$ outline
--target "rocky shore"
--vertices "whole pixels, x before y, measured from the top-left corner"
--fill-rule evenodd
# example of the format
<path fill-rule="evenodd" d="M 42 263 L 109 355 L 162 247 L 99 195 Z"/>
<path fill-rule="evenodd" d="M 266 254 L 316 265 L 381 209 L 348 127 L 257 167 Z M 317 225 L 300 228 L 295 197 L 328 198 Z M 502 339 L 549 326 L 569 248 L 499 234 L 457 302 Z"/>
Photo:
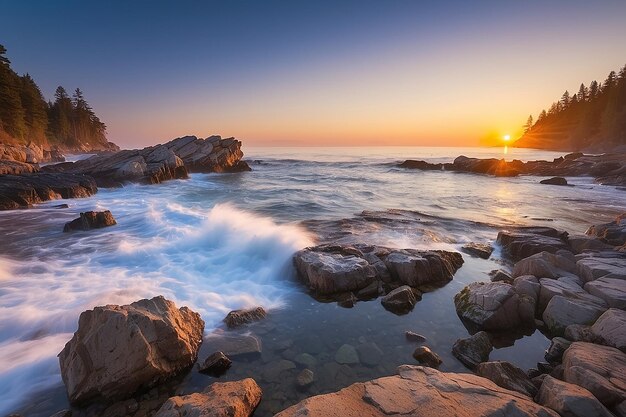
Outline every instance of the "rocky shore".
<path fill-rule="evenodd" d="M 501 177 L 514 177 L 520 175 L 547 176 L 551 177 L 588 176 L 593 177 L 600 184 L 626 187 L 626 153 L 621 153 L 597 155 L 587 155 L 580 153 L 571 153 L 548 162 L 542 160 L 523 162 L 519 160 L 508 161 L 493 158 L 489 159 L 470 158 L 465 156 L 459 156 L 451 163 L 431 163 L 420 160 L 407 160 L 397 165 L 401 168 L 423 170 L 438 170 L 491 175 Z"/>
<path fill-rule="evenodd" d="M 241 142 L 233 138 L 222 139 L 218 135 L 203 139 L 192 136 L 185 136 L 160 145 L 149 147 L 139 150 L 127 150 L 101 153 L 77 162 L 64 162 L 40 167 L 40 163 L 62 159 L 61 155 L 50 153 L 46 154 L 41 148 L 32 144 L 27 147 L 19 147 L 8 145 L 0 145 L 0 210 L 23 208 L 41 202 L 58 198 L 68 198 L 87 197 L 97 192 L 97 187 L 117 187 L 129 182 L 156 184 L 167 180 L 188 178 L 189 172 L 231 172 L 250 171 L 249 166 L 242 159 Z"/>

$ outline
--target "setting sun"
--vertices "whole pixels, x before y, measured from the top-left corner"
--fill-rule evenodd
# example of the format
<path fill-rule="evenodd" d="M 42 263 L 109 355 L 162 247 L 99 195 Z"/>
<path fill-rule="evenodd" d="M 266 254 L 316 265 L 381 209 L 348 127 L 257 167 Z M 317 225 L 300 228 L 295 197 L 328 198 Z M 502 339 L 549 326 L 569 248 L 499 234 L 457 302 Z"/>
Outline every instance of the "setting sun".
<path fill-rule="evenodd" d="M 510 139 L 510 135 L 506 134 L 508 135 L 504 135 L 503 138 L 504 141 L 509 141 Z"/>

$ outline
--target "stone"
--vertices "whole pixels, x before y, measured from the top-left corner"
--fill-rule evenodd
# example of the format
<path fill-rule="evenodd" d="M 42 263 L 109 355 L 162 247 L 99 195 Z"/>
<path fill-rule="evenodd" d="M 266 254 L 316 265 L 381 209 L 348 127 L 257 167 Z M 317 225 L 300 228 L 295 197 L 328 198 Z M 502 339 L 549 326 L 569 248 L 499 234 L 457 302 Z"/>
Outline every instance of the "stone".
<path fill-rule="evenodd" d="M 615 348 L 583 342 L 574 342 L 563 355 L 564 381 L 578 385 L 588 390 L 604 405 L 609 408 L 618 404 L 626 398 L 626 354 Z"/>
<path fill-rule="evenodd" d="M 354 307 L 354 306 L 358 300 L 356 296 L 351 292 L 345 292 L 347 293 L 342 293 L 336 296 L 337 302 L 337 304 L 341 307 L 346 308 L 350 308 Z"/>
<path fill-rule="evenodd" d="M 306 368 L 314 368 L 317 364 L 317 359 L 311 355 L 307 353 L 301 353 L 297 355 L 296 355 L 294 359 L 293 359 L 295 363 L 302 366 Z"/>
<path fill-rule="evenodd" d="M 438 368 L 443 362 L 441 358 L 434 352 L 429 348 L 425 346 L 419 346 L 413 351 L 413 356 L 419 363 L 432 368 Z"/>
<path fill-rule="evenodd" d="M 456 271 L 463 263 L 462 257 L 459 253 L 442 251 L 422 251 L 406 249 L 402 250 L 394 250 L 385 257 L 384 263 L 393 279 L 413 287 L 433 284 L 438 285 L 446 283 L 450 281 Z"/>
<path fill-rule="evenodd" d="M 173 303 L 160 296 L 149 300 L 144 299 L 125 306 L 108 305 L 83 312 L 80 316 L 77 331 L 58 356 L 62 375 L 70 401 L 76 405 L 95 399 L 123 399 L 129 397 L 138 390 L 153 386 L 192 366 L 196 360 L 204 329 L 204 323 L 198 314 L 185 307 L 178 309 Z"/>
<path fill-rule="evenodd" d="M 603 277 L 624 280 L 626 280 L 626 258 L 610 258 L 589 257 L 578 260 L 577 264 L 577 274 L 587 282 L 595 280 Z"/>
<path fill-rule="evenodd" d="M 554 410 L 559 413 L 562 417 L 612 417 L 612 415 L 589 391 L 579 386 L 559 380 L 548 375 L 544 379 L 538 394 L 537 399 L 538 403 Z"/>
<path fill-rule="evenodd" d="M 241 358 L 258 358 L 261 354 L 261 343 L 259 339 L 252 335 L 226 335 L 218 333 L 214 333 L 205 338 L 205 345 L 213 351 L 221 351 L 230 358 L 234 359 Z"/>
<path fill-rule="evenodd" d="M 584 235 L 574 235 L 568 237 L 568 242 L 574 253 L 579 254 L 586 252 L 593 252 L 611 250 L 614 248 L 610 245 L 595 237 Z"/>
<path fill-rule="evenodd" d="M 0 210 L 4 210 L 25 208 L 35 204 L 50 200 L 61 198 L 65 199 L 72 198 L 81 198 L 91 196 L 97 192 L 97 188 L 95 180 L 91 177 L 77 174 L 67 174 L 33 173 L 35 174 L 15 175 L 0 175 Z"/>
<path fill-rule="evenodd" d="M 396 314 L 405 314 L 411 311 L 415 305 L 417 301 L 414 291 L 408 285 L 404 285 L 393 290 L 381 299 L 381 303 L 384 308 Z"/>
<path fill-rule="evenodd" d="M 503 282 L 511 284 L 513 283 L 513 278 L 507 273 L 501 270 L 495 270 L 490 273 L 490 277 L 491 282 Z"/>
<path fill-rule="evenodd" d="M 541 286 L 538 279 L 534 276 L 530 275 L 517 276 L 513 281 L 513 285 L 516 293 L 520 295 L 525 295 L 530 297 L 537 301 L 539 298 L 539 294 Z"/>
<path fill-rule="evenodd" d="M 592 226 L 587 230 L 586 234 L 595 237 L 612 246 L 623 246 L 626 242 L 626 212 L 616 217 L 614 221 L 608 223 Z"/>
<path fill-rule="evenodd" d="M 524 322 L 519 310 L 520 300 L 512 285 L 502 282 L 487 283 L 479 282 L 475 282 L 467 286 L 459 293 L 455 295 L 454 300 L 457 313 L 461 319 L 469 322 L 481 329 L 486 330 L 500 330 L 509 329 L 528 324 Z"/>
<path fill-rule="evenodd" d="M 359 362 L 367 366 L 372 367 L 379 365 L 383 357 L 383 353 L 379 347 L 373 342 L 363 343 L 355 347 L 359 357 Z"/>
<path fill-rule="evenodd" d="M 346 364 L 350 365 L 359 363 L 359 359 L 358 354 L 356 350 L 353 346 L 348 344 L 343 344 L 337 351 L 335 355 L 335 359 L 337 363 L 342 364 Z"/>
<path fill-rule="evenodd" d="M 606 345 L 611 346 L 626 352 L 626 311 L 612 308 L 604 312 L 591 327 L 591 332 Z"/>
<path fill-rule="evenodd" d="M 587 325 L 573 324 L 565 328 L 564 336 L 567 340 L 572 341 L 580 341 L 594 343 L 598 341 L 596 336 L 591 332 L 591 326 Z"/>
<path fill-rule="evenodd" d="M 462 248 L 462 250 L 470 255 L 484 259 L 488 259 L 493 251 L 493 247 L 489 244 L 473 243 L 474 242 L 466 244 Z"/>
<path fill-rule="evenodd" d="M 607 303 L 609 307 L 625 310 L 626 308 L 626 280 L 615 278 L 602 277 L 593 281 L 588 282 L 584 284 L 584 289 L 589 293 L 602 299 Z"/>
<path fill-rule="evenodd" d="M 567 235 L 554 229 L 545 227 L 527 227 L 525 228 L 517 228 L 499 232 L 497 238 L 497 243 L 501 245 L 505 253 L 515 261 L 521 260 L 535 254 L 543 252 L 555 253 L 561 250 L 568 250 L 569 248 L 562 238 Z"/>
<path fill-rule="evenodd" d="M 590 325 L 594 323 L 607 309 L 580 299 L 567 298 L 559 295 L 552 297 L 543 314 L 543 320 L 551 334 L 559 336 L 564 334 L 566 327 L 572 324 Z"/>
<path fill-rule="evenodd" d="M 97 212 L 94 211 L 81 212 L 80 217 L 65 224 L 63 231 L 65 232 L 76 231 L 84 231 L 116 225 L 117 223 L 109 210 Z"/>
<path fill-rule="evenodd" d="M 487 379 L 472 374 L 444 373 L 428 367 L 402 365 L 398 368 L 399 375 L 380 378 L 367 382 L 354 384 L 337 392 L 308 398 L 277 414 L 276 417 L 294 417 L 299 416 L 320 417 L 343 416 L 376 417 L 421 416 L 453 417 L 464 416 L 483 417 L 499 415 L 522 417 L 558 417 L 557 413 L 535 403 L 525 395 L 499 387 Z"/>
<path fill-rule="evenodd" d="M 406 331 L 405 334 L 405 338 L 409 341 L 414 342 L 421 343 L 426 341 L 426 337 L 423 336 L 417 333 L 410 331 Z"/>
<path fill-rule="evenodd" d="M 281 378 L 281 374 L 288 371 L 296 369 L 295 363 L 289 360 L 280 359 L 276 361 L 270 362 L 265 368 L 263 374 L 265 380 L 270 381 L 277 381 Z"/>
<path fill-rule="evenodd" d="M 521 393 L 530 397 L 534 397 L 537 392 L 537 388 L 525 372 L 521 369 L 506 361 L 494 361 L 490 362 L 485 362 L 478 364 L 475 370 L 477 375 L 484 377 L 492 381 L 501 387 Z"/>
<path fill-rule="evenodd" d="M 260 388 L 253 379 L 248 378 L 239 381 L 210 384 L 203 392 L 169 398 L 157 412 L 154 417 L 250 417 L 261 400 L 262 392 Z"/>
<path fill-rule="evenodd" d="M 606 309 L 608 306 L 605 301 L 600 298 L 587 293 L 578 283 L 566 278 L 560 278 L 556 280 L 552 279 L 547 279 L 541 278 L 539 282 L 541 286 L 539 294 L 538 307 L 539 314 L 543 312 L 552 298 L 557 295 L 568 298 L 595 305 Z"/>
<path fill-rule="evenodd" d="M 562 337 L 556 337 L 551 340 L 550 345 L 547 350 L 545 354 L 545 358 L 548 362 L 553 363 L 557 363 L 561 362 L 563 354 L 571 344 L 572 342 Z"/>
<path fill-rule="evenodd" d="M 454 344 L 452 350 L 453 355 L 467 367 L 470 369 L 474 369 L 481 363 L 489 360 L 489 355 L 493 349 L 493 346 L 487 332 L 481 331 L 468 338 L 462 339 L 458 339 Z"/>
<path fill-rule="evenodd" d="M 553 178 L 545 179 L 540 181 L 540 184 L 553 185 L 565 186 L 568 185 L 567 181 L 565 178 L 561 177 L 551 177 Z"/>
<path fill-rule="evenodd" d="M 224 319 L 224 321 L 229 328 L 233 328 L 237 327 L 256 321 L 261 320 L 265 318 L 267 313 L 262 307 L 257 307 L 250 309 L 236 310 L 229 312 L 227 316 Z"/>
<path fill-rule="evenodd" d="M 296 384 L 298 388 L 303 389 L 308 387 L 314 383 L 315 379 L 315 377 L 314 372 L 309 369 L 303 369 L 298 375 L 296 379 Z"/>
<path fill-rule="evenodd" d="M 218 377 L 222 375 L 231 367 L 232 361 L 222 352 L 215 352 L 207 357 L 199 366 L 199 372 L 207 374 L 213 376 Z"/>
<path fill-rule="evenodd" d="M 551 278 L 555 279 L 564 276 L 573 274 L 576 270 L 575 259 L 564 254 L 573 255 L 569 252 L 563 251 L 559 251 L 555 254 L 547 252 L 540 252 L 520 260 L 516 263 L 513 269 L 512 276 L 517 277 L 526 275 L 530 275 L 541 278 Z"/>

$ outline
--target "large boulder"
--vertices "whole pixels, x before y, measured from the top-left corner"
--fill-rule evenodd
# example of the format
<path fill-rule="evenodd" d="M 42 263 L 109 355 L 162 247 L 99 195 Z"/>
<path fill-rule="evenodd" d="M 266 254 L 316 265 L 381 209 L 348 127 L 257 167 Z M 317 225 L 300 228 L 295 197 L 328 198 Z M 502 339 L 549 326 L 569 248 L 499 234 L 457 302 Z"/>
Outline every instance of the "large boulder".
<path fill-rule="evenodd" d="M 492 361 L 478 364 L 475 371 L 477 375 L 484 377 L 492 381 L 501 387 L 521 393 L 530 397 L 534 397 L 537 392 L 537 388 L 528 376 L 525 371 L 506 361 Z"/>
<path fill-rule="evenodd" d="M 564 334 L 566 327 L 573 324 L 588 325 L 593 324 L 604 312 L 608 308 L 587 301 L 587 300 L 579 298 L 568 297 L 557 295 L 552 298 L 543 312 L 543 320 L 547 328 L 550 330 L 551 334 L 559 336 Z"/>
<path fill-rule="evenodd" d="M 626 311 L 612 308 L 602 314 L 591 327 L 591 332 L 600 340 L 605 344 L 619 349 L 626 352 Z"/>
<path fill-rule="evenodd" d="M 78 231 L 84 231 L 116 225 L 117 223 L 113 216 L 109 210 L 97 212 L 94 211 L 81 212 L 79 217 L 65 224 L 63 231 L 65 232 Z"/>
<path fill-rule="evenodd" d="M 605 257 L 596 257 L 594 256 L 581 259 L 577 262 L 577 275 L 584 279 L 586 281 L 592 281 L 603 277 L 615 279 L 626 280 L 626 257 L 621 256 L 609 258 Z"/>
<path fill-rule="evenodd" d="M 615 348 L 583 342 L 574 342 L 566 351 L 563 356 L 563 363 L 564 371 L 563 376 L 565 381 L 578 385 L 590 391 L 601 403 L 610 408 L 622 402 L 626 397 L 626 354 Z"/>
<path fill-rule="evenodd" d="M 570 251 L 560 250 L 555 254 L 548 252 L 542 252 L 532 255 L 517 262 L 514 266 L 512 274 L 513 278 L 526 275 L 530 275 L 541 278 L 557 278 L 565 276 L 573 276 L 576 270 L 576 261 L 574 256 Z"/>
<path fill-rule="evenodd" d="M 561 250 L 570 250 L 566 242 L 567 233 L 561 232 L 555 229 L 547 227 L 521 227 L 499 232 L 497 238 L 497 243 L 501 245 L 505 254 L 509 255 L 515 262 L 538 253 L 543 252 L 555 253 Z"/>
<path fill-rule="evenodd" d="M 337 392 L 308 398 L 277 414 L 276 417 L 294 417 L 298 416 L 319 417 L 344 416 L 375 417 L 418 416 L 456 417 L 461 416 L 484 417 L 497 415 L 523 417 L 558 417 L 557 413 L 535 403 L 528 396 L 502 388 L 485 378 L 469 374 L 444 373 L 427 367 L 403 365 L 398 368 L 399 375 L 381 378 L 366 382 L 354 384 Z"/>
<path fill-rule="evenodd" d="M 538 394 L 537 399 L 538 403 L 556 411 L 563 417 L 612 417 L 612 414 L 587 390 L 579 386 L 562 381 L 547 375 L 544 379 Z"/>
<path fill-rule="evenodd" d="M 530 318 L 523 314 L 520 308 L 522 304 L 520 297 L 510 284 L 502 282 L 485 283 L 481 282 L 475 282 L 467 286 L 459 293 L 455 295 L 454 300 L 456 310 L 460 318 L 471 323 L 481 329 L 488 330 L 503 330 L 531 324 Z"/>
<path fill-rule="evenodd" d="M 584 285 L 584 289 L 589 293 L 602 299 L 611 307 L 621 309 L 626 309 L 626 280 L 615 278 L 602 277 L 593 281 L 588 282 Z"/>
<path fill-rule="evenodd" d="M 169 398 L 156 413 L 154 417 L 250 417 L 261 400 L 262 394 L 261 389 L 253 379 L 247 378 L 239 381 L 219 383 L 214 383 L 206 388 L 203 392 Z"/>
<path fill-rule="evenodd" d="M 489 335 L 485 331 L 481 331 L 468 338 L 462 339 L 458 339 L 454 344 L 452 350 L 453 355 L 463 363 L 467 368 L 474 370 L 479 364 L 489 360 L 489 356 L 493 348 Z"/>
<path fill-rule="evenodd" d="M 612 246 L 623 246 L 626 242 L 626 212 L 616 217 L 614 221 L 608 223 L 591 226 L 585 234 L 595 237 Z"/>
<path fill-rule="evenodd" d="M 405 285 L 391 291 L 380 300 L 384 308 L 396 314 L 405 314 L 411 311 L 417 302 L 417 299 L 415 294 L 411 287 Z"/>
<path fill-rule="evenodd" d="M 204 323 L 198 314 L 185 307 L 178 309 L 173 303 L 160 296 L 149 300 L 144 299 L 125 306 L 109 305 L 85 311 L 80 316 L 77 331 L 59 354 L 61 373 L 71 403 L 82 403 L 94 399 L 114 400 L 129 397 L 139 389 L 147 388 L 165 380 L 188 368 L 195 362 L 202 339 Z"/>

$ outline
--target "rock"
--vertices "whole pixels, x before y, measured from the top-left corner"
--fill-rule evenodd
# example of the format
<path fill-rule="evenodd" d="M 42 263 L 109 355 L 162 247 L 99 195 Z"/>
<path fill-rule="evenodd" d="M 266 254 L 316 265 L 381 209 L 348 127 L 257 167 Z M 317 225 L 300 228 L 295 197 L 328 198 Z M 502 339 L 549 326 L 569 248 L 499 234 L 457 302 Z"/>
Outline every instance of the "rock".
<path fill-rule="evenodd" d="M 236 310 L 229 312 L 227 316 L 224 319 L 224 321 L 229 328 L 233 328 L 237 327 L 256 321 L 266 318 L 266 311 L 261 307 L 255 307 L 255 308 L 243 310 Z"/>
<path fill-rule="evenodd" d="M 97 212 L 94 211 L 81 212 L 79 217 L 65 224 L 63 231 L 65 232 L 78 231 L 84 231 L 116 225 L 117 223 L 113 216 L 109 210 Z"/>
<path fill-rule="evenodd" d="M 458 268 L 463 264 L 462 256 L 458 253 L 442 251 L 432 251 L 428 252 L 415 250 L 406 249 L 404 250 L 394 250 L 385 257 L 384 263 L 393 279 L 410 286 L 415 287 L 422 285 L 441 284 L 449 282 Z"/>
<path fill-rule="evenodd" d="M 261 400 L 262 392 L 260 388 L 253 379 L 249 378 L 238 381 L 219 383 L 215 383 L 206 388 L 203 392 L 169 398 L 153 417 L 247 417 L 251 416 Z"/>
<path fill-rule="evenodd" d="M 419 160 L 407 160 L 397 166 L 403 168 L 411 169 L 428 170 L 443 170 L 443 164 L 434 164 Z"/>
<path fill-rule="evenodd" d="M 501 270 L 495 270 L 490 272 L 490 277 L 491 282 L 504 282 L 509 284 L 513 284 L 513 279 L 510 275 L 505 272 Z"/>
<path fill-rule="evenodd" d="M 207 357 L 199 367 L 199 372 L 207 374 L 213 376 L 218 377 L 222 375 L 231 367 L 232 361 L 222 352 L 215 352 Z"/>
<path fill-rule="evenodd" d="M 598 319 L 591 327 L 591 332 L 606 345 L 614 347 L 626 352 L 626 311 L 612 308 L 602 314 Z"/>
<path fill-rule="evenodd" d="M 589 391 L 579 386 L 562 381 L 550 376 L 546 376 L 538 393 L 537 402 L 556 411 L 563 417 L 611 417 L 612 415 Z"/>
<path fill-rule="evenodd" d="M 502 282 L 489 283 L 475 282 L 467 286 L 459 293 L 455 295 L 454 301 L 457 312 L 460 318 L 469 322 L 481 329 L 488 330 L 501 330 L 514 328 L 523 325 L 529 325 L 525 322 L 526 318 L 520 315 L 520 298 L 514 289 L 512 285 Z"/>
<path fill-rule="evenodd" d="M 383 357 L 383 353 L 379 347 L 375 343 L 372 342 L 368 343 L 364 343 L 357 346 L 356 348 L 359 358 L 359 362 L 367 366 L 372 367 L 379 365 Z"/>
<path fill-rule="evenodd" d="M 49 417 L 71 417 L 72 415 L 72 414 L 71 410 L 65 409 L 55 413 L 51 416 Z"/>
<path fill-rule="evenodd" d="M 560 337 L 556 337 L 551 340 L 551 343 L 546 352 L 545 355 L 546 360 L 551 363 L 557 363 L 561 362 L 563 354 L 567 348 L 571 345 L 570 341 L 564 338 Z"/>
<path fill-rule="evenodd" d="M 513 284 L 515 291 L 518 295 L 525 295 L 537 301 L 539 300 L 539 295 L 541 287 L 539 280 L 535 277 L 531 275 L 525 275 L 514 278 Z"/>
<path fill-rule="evenodd" d="M 357 352 L 355 348 L 348 344 L 343 344 L 337 351 L 335 355 L 335 359 L 337 363 L 342 364 L 346 364 L 350 365 L 359 363 L 359 357 Z"/>
<path fill-rule="evenodd" d="M 601 240 L 595 237 L 584 235 L 574 235 L 568 237 L 568 242 L 574 253 L 579 254 L 585 252 L 591 251 L 595 252 L 600 251 L 612 250 L 613 246 L 609 245 Z"/>
<path fill-rule="evenodd" d="M 564 337 L 568 340 L 573 341 L 580 341 L 594 343 L 597 341 L 597 337 L 591 332 L 591 326 L 587 325 L 573 324 L 565 327 Z"/>
<path fill-rule="evenodd" d="M 281 359 L 269 363 L 265 369 L 263 373 L 264 379 L 268 381 L 276 381 L 280 379 L 282 374 L 285 372 L 296 369 L 295 363 L 289 360 Z"/>
<path fill-rule="evenodd" d="M 477 375 L 484 377 L 492 381 L 501 387 L 521 393 L 530 397 L 534 397 L 537 392 L 537 388 L 523 370 L 508 362 L 502 361 L 494 361 L 490 362 L 485 362 L 478 364 L 475 371 Z"/>
<path fill-rule="evenodd" d="M 462 248 L 463 251 L 471 255 L 484 259 L 488 259 L 493 251 L 493 247 L 490 244 L 472 243 L 465 244 Z"/>
<path fill-rule="evenodd" d="M 418 346 L 413 353 L 413 356 L 419 363 L 432 368 L 437 368 L 443 362 L 441 358 L 436 353 L 431 351 L 429 347 L 423 346 Z"/>
<path fill-rule="evenodd" d="M 548 227 L 523 227 L 499 232 L 497 238 L 497 243 L 501 245 L 505 254 L 509 255 L 515 262 L 541 252 L 555 253 L 561 250 L 568 250 L 569 248 L 563 240 L 567 234 Z"/>
<path fill-rule="evenodd" d="M 358 300 L 356 296 L 351 292 L 345 292 L 347 293 L 342 293 L 336 296 L 337 300 L 337 304 L 341 307 L 346 308 L 350 308 L 354 307 L 354 306 Z"/>
<path fill-rule="evenodd" d="M 405 331 L 405 336 L 408 341 L 421 343 L 426 341 L 426 337 L 411 331 Z"/>
<path fill-rule="evenodd" d="M 606 407 L 610 408 L 624 400 L 626 396 L 626 354 L 613 347 L 604 346 L 583 342 L 574 342 L 566 351 L 563 356 L 564 376 L 565 381 L 582 387 L 588 390 Z"/>
<path fill-rule="evenodd" d="M 517 262 L 513 269 L 512 276 L 515 277 L 530 275 L 541 278 L 551 278 L 556 279 L 560 277 L 571 275 L 576 271 L 576 264 L 572 252 L 558 250 L 556 254 L 545 252 L 540 252 L 525 258 Z"/>
<path fill-rule="evenodd" d="M 306 368 L 314 368 L 317 364 L 317 359 L 311 355 L 307 353 L 300 353 L 293 359 L 296 364 L 303 366 Z"/>
<path fill-rule="evenodd" d="M 462 339 L 458 339 L 454 344 L 452 350 L 453 355 L 463 363 L 467 367 L 470 369 L 474 369 L 481 363 L 489 360 L 489 355 L 493 348 L 493 346 L 487 333 L 483 331 L 481 331 L 468 338 Z"/>
<path fill-rule="evenodd" d="M 34 173 L 39 171 L 39 166 L 27 163 L 10 160 L 6 160 L 0 159 L 0 175 L 18 175 Z"/>
<path fill-rule="evenodd" d="M 578 324 L 587 325 L 592 324 L 606 311 L 606 307 L 601 307 L 581 299 L 567 298 L 559 295 L 553 297 L 548 304 L 543 314 L 543 320 L 552 335 L 563 335 L 566 327 L 572 324 Z"/>
<path fill-rule="evenodd" d="M 566 179 L 562 177 L 553 177 L 548 179 L 542 180 L 541 179 L 540 184 L 555 185 L 564 186 L 568 185 L 568 183 Z"/>
<path fill-rule="evenodd" d="M 185 307 L 177 309 L 174 303 L 160 296 L 149 300 L 144 299 L 125 306 L 108 305 L 83 312 L 80 316 L 77 331 L 59 354 L 61 373 L 70 401 L 77 404 L 99 398 L 108 400 L 128 398 L 139 389 L 150 387 L 171 377 L 188 368 L 195 362 L 202 339 L 204 323 L 198 314 Z"/>
<path fill-rule="evenodd" d="M 381 299 L 381 303 L 384 308 L 396 314 L 405 314 L 411 311 L 417 302 L 417 299 L 411 287 L 405 285 L 393 290 Z"/>
<path fill-rule="evenodd" d="M 560 278 L 556 280 L 552 279 L 547 279 L 541 278 L 539 282 L 541 286 L 539 294 L 538 309 L 539 313 L 543 313 L 548 304 L 554 296 L 559 295 L 571 299 L 576 299 L 586 303 L 592 304 L 605 309 L 609 306 L 601 298 L 593 296 L 585 291 L 578 283 L 566 278 Z"/>
<path fill-rule="evenodd" d="M 626 309 L 626 280 L 615 278 L 602 277 L 593 281 L 588 282 L 584 285 L 584 289 L 589 293 L 602 299 L 607 303 L 609 307 L 617 308 L 622 310 Z"/>
<path fill-rule="evenodd" d="M 296 379 L 296 383 L 297 387 L 301 389 L 306 388 L 313 384 L 315 380 L 315 377 L 314 372 L 309 369 L 303 369 L 298 375 Z"/>
<path fill-rule="evenodd" d="M 205 345 L 213 351 L 221 351 L 230 358 L 234 359 L 239 358 L 255 358 L 261 355 L 261 342 L 255 336 L 249 335 L 225 335 L 217 333 L 210 335 L 205 338 Z"/>
<path fill-rule="evenodd" d="M 27 207 L 31 205 L 54 199 L 63 198 L 81 198 L 91 196 L 97 192 L 96 184 L 93 178 L 84 175 L 68 174 L 34 173 L 36 174 L 16 175 L 0 175 L 0 210 L 17 209 Z"/>
<path fill-rule="evenodd" d="M 343 416 L 375 417 L 424 416 L 453 417 L 470 415 L 474 417 L 484 417 L 497 415 L 523 417 L 559 417 L 555 412 L 539 405 L 526 396 L 500 387 L 485 378 L 469 374 L 444 373 L 428 367 L 402 365 L 399 369 L 399 375 L 385 377 L 362 383 L 356 383 L 337 392 L 308 398 L 277 414 L 276 417 L 294 417 L 299 416 L 320 417 Z"/>
<path fill-rule="evenodd" d="M 577 274 L 587 282 L 595 280 L 603 277 L 615 279 L 626 280 L 626 258 L 608 258 L 589 257 L 578 260 L 577 264 Z"/>
<path fill-rule="evenodd" d="M 587 230 L 586 234 L 597 238 L 611 246 L 623 246 L 626 242 L 626 213 L 623 213 L 612 222 L 592 226 Z"/>

